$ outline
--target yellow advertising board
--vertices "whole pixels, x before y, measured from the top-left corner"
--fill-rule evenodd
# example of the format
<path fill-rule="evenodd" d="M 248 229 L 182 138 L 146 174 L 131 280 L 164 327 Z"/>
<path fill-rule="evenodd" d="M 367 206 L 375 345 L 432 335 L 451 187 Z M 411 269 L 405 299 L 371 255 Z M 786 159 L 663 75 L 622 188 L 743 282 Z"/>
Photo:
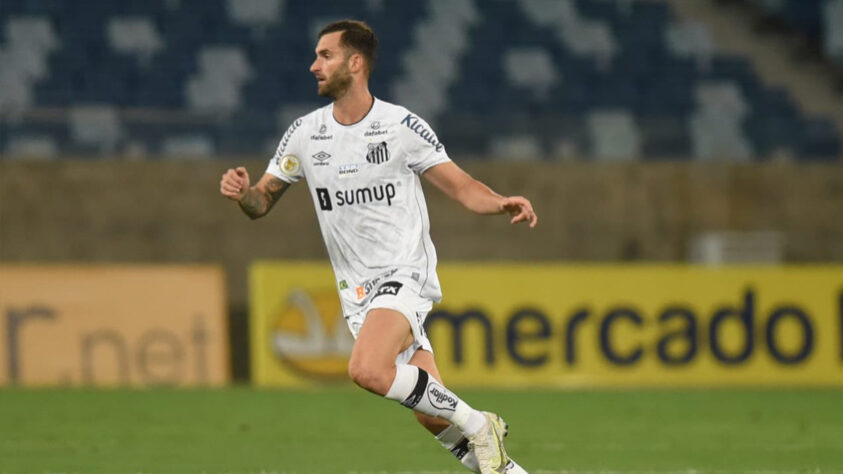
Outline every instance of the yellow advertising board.
<path fill-rule="evenodd" d="M 0 270 L 0 385 L 117 385 L 150 386 L 222 385 L 229 380 L 229 358 L 224 279 L 221 269 L 217 266 L 107 265 L 1 265 Z"/>
<path fill-rule="evenodd" d="M 445 299 L 432 310 L 425 323 L 444 381 L 452 386 L 540 387 L 843 386 L 843 266 L 698 267 L 678 265 L 592 265 L 574 266 L 541 264 L 495 265 L 459 263 L 438 266 Z M 345 365 L 352 343 L 341 314 L 333 275 L 328 263 L 258 262 L 251 267 L 252 368 L 255 384 L 275 386 L 306 386 L 315 382 L 347 380 Z"/>

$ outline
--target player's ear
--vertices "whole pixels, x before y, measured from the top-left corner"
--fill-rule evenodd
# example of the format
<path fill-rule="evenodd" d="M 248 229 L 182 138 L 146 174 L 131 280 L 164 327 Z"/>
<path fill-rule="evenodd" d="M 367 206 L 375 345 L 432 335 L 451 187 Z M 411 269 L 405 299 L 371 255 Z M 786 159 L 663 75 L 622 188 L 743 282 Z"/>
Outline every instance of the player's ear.
<path fill-rule="evenodd" d="M 353 53 L 350 57 L 349 70 L 354 73 L 361 71 L 364 67 L 364 61 L 362 55 L 358 53 Z"/>

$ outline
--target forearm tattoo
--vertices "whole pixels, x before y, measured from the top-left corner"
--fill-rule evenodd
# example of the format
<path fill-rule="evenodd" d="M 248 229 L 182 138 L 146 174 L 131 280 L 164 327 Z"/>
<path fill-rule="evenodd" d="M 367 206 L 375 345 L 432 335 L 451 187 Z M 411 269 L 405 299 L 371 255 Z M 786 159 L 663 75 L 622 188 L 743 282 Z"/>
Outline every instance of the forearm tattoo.
<path fill-rule="evenodd" d="M 267 211 L 267 204 L 263 195 L 258 191 L 254 189 L 249 189 L 243 197 L 238 203 L 245 214 L 247 214 L 250 218 L 255 219 L 264 215 Z"/>
<path fill-rule="evenodd" d="M 282 196 L 289 186 L 289 184 L 277 178 L 272 178 L 274 179 L 270 180 L 267 186 L 267 207 L 265 212 L 268 212 Z"/>
<path fill-rule="evenodd" d="M 250 218 L 255 219 L 261 217 L 267 213 L 280 198 L 289 186 L 289 184 L 277 178 L 273 178 L 267 183 L 265 192 L 262 192 L 257 189 L 253 188 L 248 191 L 239 202 L 240 207 Z"/>

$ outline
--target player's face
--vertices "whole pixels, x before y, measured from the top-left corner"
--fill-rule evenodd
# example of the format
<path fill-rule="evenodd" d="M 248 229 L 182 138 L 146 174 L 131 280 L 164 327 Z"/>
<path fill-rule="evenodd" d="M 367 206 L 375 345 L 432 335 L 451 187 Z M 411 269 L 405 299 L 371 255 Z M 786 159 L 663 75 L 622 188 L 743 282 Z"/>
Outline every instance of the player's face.
<path fill-rule="evenodd" d="M 316 48 L 316 58 L 309 69 L 317 79 L 319 96 L 329 97 L 335 100 L 343 96 L 351 86 L 352 78 L 349 68 L 349 53 L 340 43 L 342 32 L 332 32 L 324 35 L 320 38 Z"/>

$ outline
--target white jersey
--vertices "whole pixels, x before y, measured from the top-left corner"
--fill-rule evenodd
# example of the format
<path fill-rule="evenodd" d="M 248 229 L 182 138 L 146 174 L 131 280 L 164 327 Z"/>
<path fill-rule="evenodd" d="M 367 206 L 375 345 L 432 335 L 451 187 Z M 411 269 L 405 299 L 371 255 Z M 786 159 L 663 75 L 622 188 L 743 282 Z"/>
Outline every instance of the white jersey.
<path fill-rule="evenodd" d="M 433 166 L 450 161 L 444 147 L 426 122 L 403 107 L 375 99 L 372 108 L 362 120 L 352 125 L 339 124 L 333 117 L 333 103 L 296 120 L 285 133 L 266 171 L 290 184 L 305 178 L 313 198 L 321 230 L 334 271 L 344 314 L 353 314 L 367 304 L 381 284 L 392 278 L 415 282 L 420 296 L 438 302 L 442 297 L 436 269 L 437 258 L 429 233 L 429 219 L 419 175 Z"/>

